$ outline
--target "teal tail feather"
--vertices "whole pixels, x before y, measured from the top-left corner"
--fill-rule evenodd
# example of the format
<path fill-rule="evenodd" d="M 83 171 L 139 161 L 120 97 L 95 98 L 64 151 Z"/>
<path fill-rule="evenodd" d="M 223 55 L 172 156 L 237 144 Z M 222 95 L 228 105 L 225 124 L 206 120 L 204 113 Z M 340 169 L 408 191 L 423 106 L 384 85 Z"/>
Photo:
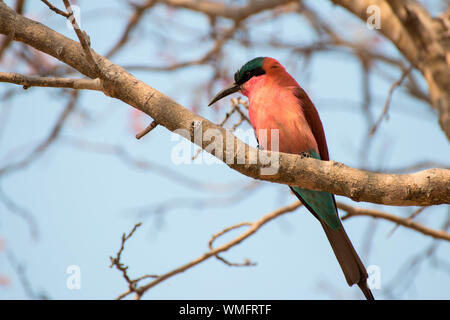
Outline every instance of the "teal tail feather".
<path fill-rule="evenodd" d="M 365 268 L 351 242 L 347 235 L 343 226 L 338 216 L 337 209 L 335 202 L 334 195 L 324 192 L 301 189 L 296 187 L 291 187 L 294 193 L 305 206 L 320 222 L 331 245 L 337 259 L 345 276 L 347 282 L 349 286 L 357 283 L 367 300 L 374 300 L 373 295 L 367 284 L 368 275 Z"/>

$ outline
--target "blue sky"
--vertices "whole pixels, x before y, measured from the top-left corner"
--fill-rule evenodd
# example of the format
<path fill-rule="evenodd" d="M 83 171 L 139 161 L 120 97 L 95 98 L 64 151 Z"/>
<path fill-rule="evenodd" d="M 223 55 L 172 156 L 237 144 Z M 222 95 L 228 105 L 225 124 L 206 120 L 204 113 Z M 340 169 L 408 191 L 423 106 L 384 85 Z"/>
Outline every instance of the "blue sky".
<path fill-rule="evenodd" d="M 213 234 L 236 223 L 256 220 L 276 208 L 295 201 L 286 186 L 264 183 L 254 189 L 242 190 L 253 181 L 221 164 L 211 165 L 199 164 L 175 165 L 171 162 L 172 134 L 160 126 L 143 139 L 136 140 L 130 128 L 130 106 L 95 92 L 82 92 L 79 108 L 88 112 L 92 120 L 83 123 L 77 115 L 71 116 L 59 140 L 41 157 L 24 170 L 10 175 L 1 180 L 2 191 L 36 218 L 39 236 L 32 239 L 27 223 L 0 203 L 0 237 L 4 242 L 4 247 L 26 266 L 26 274 L 34 289 L 45 291 L 51 298 L 70 299 L 111 299 L 126 291 L 126 284 L 119 272 L 109 268 L 109 256 L 117 254 L 122 233 L 127 232 L 140 220 L 143 224 L 126 246 L 123 258 L 132 276 L 164 273 L 199 256 L 208 250 L 207 243 Z M 302 299 L 361 298 L 358 287 L 349 288 L 320 226 L 303 208 L 273 221 L 243 243 L 223 255 L 230 260 L 239 262 L 247 258 L 257 263 L 255 267 L 233 268 L 212 259 L 153 288 L 144 297 L 150 299 Z M 309 61 L 306 67 L 285 50 L 277 50 L 262 46 L 245 48 L 236 42 L 230 42 L 225 49 L 230 75 L 248 60 L 256 56 L 271 56 L 280 60 L 306 90 L 318 109 L 324 125 L 331 157 L 348 165 L 358 167 L 366 126 L 360 107 L 362 99 L 360 67 L 355 59 L 340 53 L 319 54 Z M 384 169 L 403 167 L 425 159 L 449 165 L 450 151 L 448 142 L 428 106 L 410 98 L 398 89 L 393 97 L 388 121 L 384 121 L 374 139 L 367 165 L 378 169 L 381 161 Z M 172 20 L 166 9 L 159 7 L 147 15 L 141 29 L 133 34 L 132 45 L 111 60 L 121 65 L 138 64 L 157 65 L 159 50 L 157 39 L 171 33 L 173 52 L 166 53 L 184 61 L 201 56 L 209 47 L 198 38 L 207 30 L 208 22 L 202 15 L 185 10 L 176 13 Z M 375 222 L 368 218 L 351 218 L 343 224 L 366 265 L 378 265 L 381 271 L 381 290 L 373 290 L 376 298 L 389 298 L 386 292 L 403 264 L 432 243 L 432 239 L 401 227 L 387 238 L 394 225 L 386 221 Z M 0 166 L 23 157 L 48 134 L 49 129 L 64 107 L 57 89 L 32 88 L 22 92 L 0 108 L 9 108 L 9 119 L 0 136 Z M 100 53 L 106 52 L 120 35 L 130 11 L 121 1 L 80 1 L 82 12 L 82 27 L 89 33 L 93 48 Z M 189 105 L 195 86 L 211 78 L 212 68 L 204 66 L 187 68 L 174 72 L 132 71 L 134 75 L 182 104 Z M 121 146 L 133 157 L 161 165 L 198 181 L 221 183 L 231 186 L 232 192 L 222 193 L 184 186 L 151 170 L 141 170 L 127 165 L 116 156 L 73 147 L 73 139 Z M 450 275 L 426 261 L 406 291 L 399 285 L 396 295 L 402 298 L 449 299 Z M 307 44 L 314 40 L 314 35 L 305 21 L 292 13 L 259 24 L 250 30 L 250 38 L 264 40 L 273 33 L 281 40 Z M 28 298 L 5 252 L 0 252 L 0 273 L 11 278 L 11 284 L 0 288 L 0 299 Z M 74 39 L 73 31 L 67 29 L 63 19 L 51 13 L 37 0 L 27 5 L 28 15 Z M 348 31 L 362 23 L 326 1 L 320 3 L 309 1 L 322 15 L 335 18 L 330 24 Z M 381 112 L 391 83 L 375 75 L 372 79 L 374 118 Z M 438 229 L 448 213 L 448 205 L 424 210 L 417 221 Z M 219 111 L 205 107 L 211 97 L 201 91 L 198 95 L 203 106 L 198 112 L 211 121 L 219 122 L 229 107 L 225 102 Z M 81 290 L 68 290 L 66 268 L 75 264 L 81 269 Z M 385 210 L 405 217 L 417 208 L 382 207 L 360 202 L 354 205 Z M 219 203 L 216 207 L 190 208 L 191 199 Z M 155 211 L 162 202 L 183 204 L 160 215 Z M 436 255 L 445 261 L 450 249 L 449 243 L 441 243 Z M 364 254 L 365 240 L 376 229 L 369 255 Z M 377 71 L 390 73 L 395 81 L 401 74 L 380 64 Z M 383 45 L 380 50 L 393 55 L 397 54 L 393 48 Z M 0 94 L 13 86 L 0 83 Z M 182 37 L 176 25 L 185 26 L 187 31 Z M 238 233 L 232 233 L 217 242 L 222 243 Z M 231 197 L 235 200 L 222 203 L 218 200 Z M 349 199 L 337 197 L 338 201 L 352 203 Z"/>

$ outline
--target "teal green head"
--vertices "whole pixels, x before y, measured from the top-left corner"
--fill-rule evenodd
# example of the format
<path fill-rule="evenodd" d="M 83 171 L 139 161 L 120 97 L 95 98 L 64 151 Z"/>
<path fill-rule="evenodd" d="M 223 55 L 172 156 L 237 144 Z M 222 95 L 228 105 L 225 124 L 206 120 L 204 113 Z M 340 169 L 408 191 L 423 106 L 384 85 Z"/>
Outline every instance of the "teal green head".
<path fill-rule="evenodd" d="M 221 99 L 227 96 L 240 90 L 242 85 L 252 78 L 258 76 L 262 75 L 266 73 L 265 64 L 266 60 L 271 58 L 262 57 L 258 57 L 251 60 L 246 63 L 235 73 L 234 78 L 234 83 L 228 87 L 222 90 L 213 98 L 209 104 L 209 106 Z"/>
<path fill-rule="evenodd" d="M 245 64 L 236 72 L 234 76 L 235 84 L 241 85 L 253 77 L 265 74 L 265 71 L 263 67 L 265 59 L 264 57 L 258 57 L 249 61 Z"/>

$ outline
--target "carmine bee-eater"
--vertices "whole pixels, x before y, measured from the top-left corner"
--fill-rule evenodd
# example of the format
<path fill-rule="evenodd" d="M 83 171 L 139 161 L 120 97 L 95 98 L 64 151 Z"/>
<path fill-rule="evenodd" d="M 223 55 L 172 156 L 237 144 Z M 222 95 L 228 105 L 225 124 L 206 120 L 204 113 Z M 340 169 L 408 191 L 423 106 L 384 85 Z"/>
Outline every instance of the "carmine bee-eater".
<path fill-rule="evenodd" d="M 239 92 L 249 98 L 249 117 L 258 140 L 268 139 L 264 137 L 259 138 L 259 132 L 267 133 L 271 130 L 278 130 L 279 145 L 278 147 L 280 152 L 305 155 L 325 161 L 329 161 L 329 155 L 325 135 L 319 115 L 314 105 L 306 93 L 278 61 L 268 57 L 258 57 L 249 61 L 234 74 L 234 83 L 221 91 L 213 98 L 209 105 L 235 92 Z M 338 215 L 334 195 L 326 192 L 309 190 L 291 186 L 292 191 L 321 224 L 329 241 L 349 285 L 357 284 L 367 299 L 375 299 L 367 285 L 368 274 L 346 233 Z M 272 143 L 267 143 L 267 148 L 269 151 Z"/>

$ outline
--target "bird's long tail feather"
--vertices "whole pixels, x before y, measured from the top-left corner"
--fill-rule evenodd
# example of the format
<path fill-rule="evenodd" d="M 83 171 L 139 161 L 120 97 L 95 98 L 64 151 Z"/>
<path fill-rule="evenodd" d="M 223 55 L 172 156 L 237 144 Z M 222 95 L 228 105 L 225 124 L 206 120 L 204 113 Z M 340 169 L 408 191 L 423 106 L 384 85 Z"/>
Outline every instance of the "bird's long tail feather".
<path fill-rule="evenodd" d="M 365 268 L 351 242 L 348 237 L 342 224 L 338 230 L 334 230 L 319 219 L 339 263 L 342 269 L 348 284 L 351 286 L 357 283 L 367 300 L 374 300 L 371 290 L 368 288 L 367 281 L 368 276 Z"/>
<path fill-rule="evenodd" d="M 333 229 L 323 220 L 317 214 L 295 189 L 291 187 L 291 188 L 294 193 L 305 206 L 317 219 L 321 224 L 344 274 L 349 287 L 357 283 L 367 300 L 374 300 L 374 297 L 367 284 L 368 275 L 366 270 L 351 242 L 342 224 L 338 218 L 337 222 L 339 225 L 337 228 Z M 337 211 L 334 196 L 332 199 L 333 200 L 335 209 Z"/>

